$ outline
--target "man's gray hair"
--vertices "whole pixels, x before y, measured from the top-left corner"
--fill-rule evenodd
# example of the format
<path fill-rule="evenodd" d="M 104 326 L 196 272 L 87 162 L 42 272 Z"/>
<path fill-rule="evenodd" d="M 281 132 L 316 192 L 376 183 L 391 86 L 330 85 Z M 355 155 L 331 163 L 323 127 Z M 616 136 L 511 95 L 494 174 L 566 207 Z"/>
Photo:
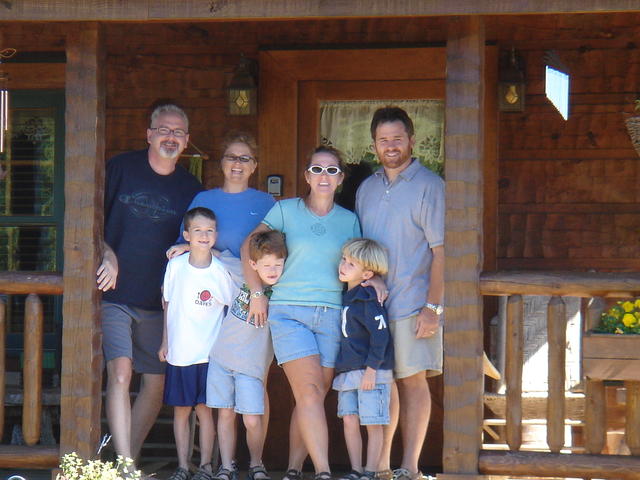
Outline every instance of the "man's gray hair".
<path fill-rule="evenodd" d="M 182 118 L 185 123 L 187 132 L 189 128 L 189 121 L 187 116 L 183 109 L 174 104 L 164 104 L 155 108 L 152 112 L 150 122 L 152 127 L 158 118 L 158 117 L 164 114 L 169 114 L 176 115 Z"/>

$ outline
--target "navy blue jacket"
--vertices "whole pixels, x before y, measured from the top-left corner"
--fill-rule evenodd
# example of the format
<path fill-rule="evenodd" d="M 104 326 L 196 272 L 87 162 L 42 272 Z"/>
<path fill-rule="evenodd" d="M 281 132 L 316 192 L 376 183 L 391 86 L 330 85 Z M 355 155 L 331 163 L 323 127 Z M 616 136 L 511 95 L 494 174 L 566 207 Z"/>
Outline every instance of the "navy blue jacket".
<path fill-rule="evenodd" d="M 341 326 L 341 338 L 340 349 L 335 365 L 336 373 L 363 369 L 370 367 L 376 370 L 389 370 L 394 368 L 394 357 L 393 344 L 387 322 L 388 318 L 385 308 L 378 303 L 375 291 L 372 287 L 363 287 L 359 285 L 343 294 L 343 304 Z"/>

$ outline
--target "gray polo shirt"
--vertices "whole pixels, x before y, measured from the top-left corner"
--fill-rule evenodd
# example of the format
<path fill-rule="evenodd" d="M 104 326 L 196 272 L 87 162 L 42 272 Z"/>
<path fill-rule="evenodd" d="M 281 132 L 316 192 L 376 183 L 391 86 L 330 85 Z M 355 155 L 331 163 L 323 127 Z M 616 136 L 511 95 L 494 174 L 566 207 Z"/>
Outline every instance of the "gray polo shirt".
<path fill-rule="evenodd" d="M 389 255 L 389 271 L 386 281 L 390 291 L 386 306 L 391 320 L 402 319 L 418 313 L 424 305 L 429 286 L 429 279 L 432 257 L 431 249 L 444 244 L 445 193 L 443 180 L 414 159 L 410 165 L 390 184 L 382 167 L 363 182 L 357 191 L 356 204 L 356 211 L 359 217 L 364 237 L 374 239 L 387 248 Z"/>

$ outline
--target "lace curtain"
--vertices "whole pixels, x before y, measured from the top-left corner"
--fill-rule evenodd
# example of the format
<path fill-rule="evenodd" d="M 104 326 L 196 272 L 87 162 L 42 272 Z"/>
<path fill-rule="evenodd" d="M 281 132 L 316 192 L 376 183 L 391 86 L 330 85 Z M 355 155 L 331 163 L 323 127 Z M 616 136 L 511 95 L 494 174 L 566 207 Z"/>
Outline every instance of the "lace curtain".
<path fill-rule="evenodd" d="M 419 159 L 422 164 L 442 176 L 444 169 L 444 100 L 376 100 L 374 101 L 338 101 L 322 102 L 320 108 L 320 127 L 321 143 L 334 146 L 343 152 L 347 163 L 353 165 L 369 166 L 373 171 L 380 165 L 375 154 L 370 133 L 370 124 L 374 111 L 387 105 L 394 105 L 403 108 L 414 122 L 416 141 L 413 151 L 413 156 Z"/>

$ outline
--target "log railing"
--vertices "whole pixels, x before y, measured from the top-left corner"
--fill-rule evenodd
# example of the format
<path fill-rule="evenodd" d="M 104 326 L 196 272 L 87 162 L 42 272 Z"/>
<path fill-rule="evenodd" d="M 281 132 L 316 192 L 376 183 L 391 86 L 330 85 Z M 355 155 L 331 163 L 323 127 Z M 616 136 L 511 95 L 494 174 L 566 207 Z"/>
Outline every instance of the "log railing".
<path fill-rule="evenodd" d="M 640 292 L 640 274 L 623 273 L 533 272 L 517 271 L 482 273 L 480 283 L 481 294 L 491 296 L 508 296 L 507 305 L 505 363 L 506 405 L 505 435 L 509 451 L 481 450 L 479 457 L 479 473 L 494 475 L 525 475 L 529 476 L 637 479 L 640 475 L 640 443 L 640 382 L 625 382 L 627 389 L 626 439 L 634 456 L 600 455 L 604 447 L 606 430 L 605 393 L 603 379 L 585 379 L 585 453 L 560 453 L 564 446 L 565 404 L 565 371 L 566 325 L 564 304 L 560 296 L 580 297 L 588 299 L 583 329 L 595 326 L 604 305 L 604 297 L 620 298 L 638 296 Z M 540 295 L 551 296 L 547 312 L 547 328 L 549 353 L 548 374 L 548 392 L 546 416 L 548 452 L 521 452 L 523 415 L 522 384 L 523 348 L 523 295 Z"/>
<path fill-rule="evenodd" d="M 27 295 L 24 316 L 24 346 L 22 406 L 22 429 L 25 446 L 0 445 L 0 468 L 48 468 L 57 466 L 59 458 L 59 446 L 38 446 L 41 430 L 42 406 L 43 393 L 42 386 L 43 358 L 43 308 L 39 295 L 62 295 L 63 291 L 62 275 L 58 274 L 38 272 L 0 272 L 0 294 L 10 294 Z M 5 360 L 6 350 L 6 305 L 0 298 L 0 396 L 3 400 L 0 404 L 0 432 L 3 431 L 5 416 L 5 382 L 6 364 Z"/>

